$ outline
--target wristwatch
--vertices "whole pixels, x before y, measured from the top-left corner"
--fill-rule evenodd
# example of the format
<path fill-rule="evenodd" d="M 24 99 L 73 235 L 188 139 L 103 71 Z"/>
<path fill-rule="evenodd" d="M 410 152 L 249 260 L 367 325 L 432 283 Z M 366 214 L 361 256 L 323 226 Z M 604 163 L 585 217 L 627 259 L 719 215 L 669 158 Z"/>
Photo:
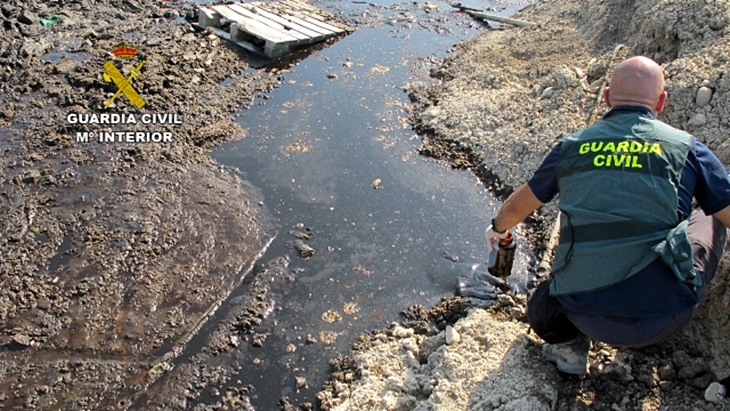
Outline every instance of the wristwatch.
<path fill-rule="evenodd" d="M 501 231 L 496 228 L 496 225 L 495 218 L 492 218 L 491 223 L 492 229 L 495 233 L 499 234 L 503 234 L 507 231 L 506 229 Z"/>

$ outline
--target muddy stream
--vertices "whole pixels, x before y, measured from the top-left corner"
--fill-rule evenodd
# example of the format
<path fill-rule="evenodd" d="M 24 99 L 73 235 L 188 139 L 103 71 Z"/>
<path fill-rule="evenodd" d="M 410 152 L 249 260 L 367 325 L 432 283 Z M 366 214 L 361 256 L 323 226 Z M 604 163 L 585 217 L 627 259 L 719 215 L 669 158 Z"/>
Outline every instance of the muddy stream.
<path fill-rule="evenodd" d="M 420 139 L 408 125 L 406 108 L 410 103 L 402 85 L 414 81 L 427 81 L 427 70 L 445 56 L 454 44 L 490 28 L 444 3 L 380 2 L 320 2 L 315 5 L 357 22 L 357 30 L 333 44 L 310 51 L 282 71 L 284 81 L 281 87 L 236 116 L 247 137 L 215 148 L 210 154 L 216 161 L 239 170 L 244 178 L 262 190 L 266 205 L 278 219 L 278 234 L 258 266 L 274 260 L 285 272 L 271 281 L 269 293 L 275 304 L 263 322 L 255 327 L 252 340 L 240 346 L 231 383 L 251 386 L 251 405 L 258 410 L 273 410 L 284 395 L 293 403 L 315 402 L 314 397 L 326 378 L 330 360 L 346 352 L 358 333 L 391 324 L 407 306 L 419 304 L 429 307 L 455 292 L 458 276 L 472 264 L 487 259 L 482 233 L 499 204 L 471 172 L 455 170 L 418 154 Z M 523 290 L 529 260 L 519 243 L 511 285 Z M 200 332 L 177 362 L 183 363 L 214 328 L 215 319 Z M 224 316 L 233 301 L 250 291 L 250 277 L 223 305 L 216 318 Z M 214 402 L 224 386 L 200 397 L 201 403 Z M 493 5 L 497 14 L 509 15 L 518 8 Z M 272 63 L 262 69 L 281 69 Z"/>

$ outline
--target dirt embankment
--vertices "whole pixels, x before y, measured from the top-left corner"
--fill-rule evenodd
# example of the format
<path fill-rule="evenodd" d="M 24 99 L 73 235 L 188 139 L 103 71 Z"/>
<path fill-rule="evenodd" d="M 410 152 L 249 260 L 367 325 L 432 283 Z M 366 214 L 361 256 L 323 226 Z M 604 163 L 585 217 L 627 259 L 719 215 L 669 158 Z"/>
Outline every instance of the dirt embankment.
<path fill-rule="evenodd" d="M 424 136 L 423 153 L 451 161 L 455 166 L 471 168 L 500 194 L 505 196 L 529 178 L 555 143 L 561 138 L 599 119 L 606 110 L 600 95 L 616 64 L 629 55 L 644 54 L 663 64 L 668 82 L 669 102 L 660 119 L 692 133 L 714 150 L 725 164 L 730 164 L 730 145 L 728 59 L 730 48 L 730 1 L 653 0 L 588 2 L 576 1 L 538 1 L 515 16 L 539 24 L 532 28 L 513 28 L 485 33 L 459 46 L 457 54 L 432 73 L 441 83 L 431 89 L 410 89 L 412 99 L 420 104 L 413 114 L 415 126 Z M 475 308 L 455 323 L 441 322 L 429 331 L 404 323 L 362 338 L 349 357 L 342 360 L 320 397 L 326 410 L 584 410 L 728 410 L 728 401 L 716 404 L 704 401 L 704 389 L 713 381 L 730 382 L 730 324 L 727 320 L 727 307 L 730 296 L 730 257 L 726 255 L 695 321 L 680 335 L 660 345 L 638 350 L 618 350 L 596 343 L 590 354 L 591 372 L 585 379 L 562 375 L 542 360 L 539 341 L 524 323 L 524 299 L 502 296 L 496 305 L 487 309 Z M 544 248 L 556 210 L 554 205 L 545 206 L 520 235 L 532 235 Z M 436 321 L 444 307 L 437 307 L 423 318 Z"/>

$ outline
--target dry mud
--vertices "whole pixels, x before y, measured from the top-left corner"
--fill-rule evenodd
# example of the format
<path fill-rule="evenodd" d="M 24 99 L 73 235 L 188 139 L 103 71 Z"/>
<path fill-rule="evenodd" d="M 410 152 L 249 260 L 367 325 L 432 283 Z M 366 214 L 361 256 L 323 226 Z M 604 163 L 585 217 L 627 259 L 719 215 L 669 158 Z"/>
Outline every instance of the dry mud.
<path fill-rule="evenodd" d="M 206 147 L 243 135 L 232 119 L 233 112 L 281 82 L 277 72 L 251 70 L 245 54 L 226 45 L 214 34 L 198 31 L 179 17 L 187 8 L 161 9 L 159 2 L 126 0 L 100 3 L 93 1 L 46 2 L 32 1 L 4 1 L 0 8 L 0 148 L 0 409 L 125 409 L 166 372 L 197 330 L 251 269 L 275 235 L 274 223 L 256 189 L 244 183 L 236 173 L 218 165 L 206 155 Z M 173 124 L 82 125 L 67 120 L 68 113 L 97 113 L 117 90 L 103 79 L 105 61 L 113 60 L 125 76 L 144 59 L 144 69 L 131 83 L 147 103 L 140 113 L 177 113 L 179 121 Z M 173 141 L 163 144 L 143 144 L 79 142 L 76 133 L 105 130 L 169 132 Z M 123 41 L 140 50 L 132 62 L 113 59 L 112 50 Z M 251 300 L 238 323 L 253 323 L 267 308 Z M 110 111 L 120 113 L 137 112 L 122 94 Z M 40 23 L 54 15 L 61 19 L 48 26 Z M 236 329 L 245 335 L 245 326 Z"/>
<path fill-rule="evenodd" d="M 423 138 L 421 152 L 475 171 L 496 194 L 504 197 L 529 178 L 553 145 L 561 138 L 599 119 L 606 110 L 600 97 L 614 66 L 628 55 L 645 54 L 664 65 L 670 101 L 660 119 L 692 133 L 714 150 L 725 164 L 730 164 L 728 114 L 729 104 L 730 1 L 706 1 L 655 0 L 587 2 L 575 1 L 537 1 L 515 17 L 537 23 L 534 27 L 490 31 L 460 45 L 455 55 L 431 73 L 440 83 L 430 88 L 411 85 L 408 91 L 416 105 L 411 119 Z M 541 341 L 529 331 L 524 318 L 524 300 L 503 295 L 495 306 L 470 308 L 467 315 L 453 323 L 433 324 L 428 328 L 398 324 L 357 341 L 351 354 L 336 362 L 336 371 L 319 396 L 325 410 L 729 410 L 728 400 L 715 404 L 704 400 L 704 389 L 713 381 L 730 382 L 730 324 L 727 313 L 730 290 L 730 266 L 727 253 L 694 322 L 681 334 L 659 345 L 636 350 L 617 349 L 598 343 L 590 351 L 590 375 L 581 378 L 562 374 L 543 360 L 540 349 Z M 530 236 L 546 250 L 557 208 L 547 204 L 518 229 L 518 235 Z M 438 306 L 425 316 L 432 320 L 439 311 Z M 549 252 L 543 253 L 543 262 L 549 262 Z"/>

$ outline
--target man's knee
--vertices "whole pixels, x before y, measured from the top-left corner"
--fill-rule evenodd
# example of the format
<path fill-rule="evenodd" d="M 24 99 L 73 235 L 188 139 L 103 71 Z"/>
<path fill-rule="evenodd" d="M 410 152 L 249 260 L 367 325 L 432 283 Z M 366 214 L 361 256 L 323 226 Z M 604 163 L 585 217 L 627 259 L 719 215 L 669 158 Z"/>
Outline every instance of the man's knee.
<path fill-rule="evenodd" d="M 703 280 L 703 284 L 697 291 L 698 296 L 702 298 L 709 282 L 713 279 L 721 259 L 728 236 L 728 230 L 721 221 L 714 217 L 706 214 L 701 209 L 697 209 L 692 214 L 687 231 L 688 236 L 692 244 L 694 267 L 701 276 Z"/>
<path fill-rule="evenodd" d="M 558 299 L 549 295 L 549 287 L 551 280 L 546 280 L 539 284 L 531 293 L 528 299 L 527 308 L 527 318 L 531 327 L 545 342 L 553 344 L 559 343 L 571 340 L 578 336 L 580 332 L 570 321 L 563 311 Z"/>

